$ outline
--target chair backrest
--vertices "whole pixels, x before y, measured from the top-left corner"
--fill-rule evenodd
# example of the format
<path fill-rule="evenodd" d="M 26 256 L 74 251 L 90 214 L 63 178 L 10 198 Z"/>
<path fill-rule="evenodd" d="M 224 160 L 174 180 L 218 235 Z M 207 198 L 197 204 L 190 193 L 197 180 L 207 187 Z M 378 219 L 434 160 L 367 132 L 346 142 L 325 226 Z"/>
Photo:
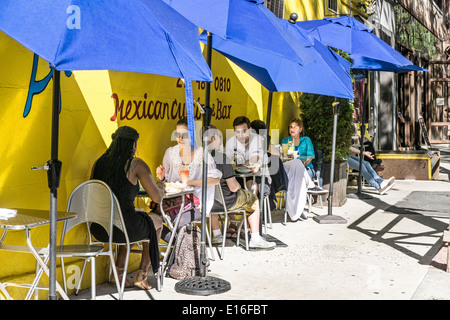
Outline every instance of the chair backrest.
<path fill-rule="evenodd" d="M 275 173 L 271 174 L 271 195 L 276 196 L 274 195 L 280 191 L 287 191 L 288 189 L 289 179 L 281 158 L 274 156 L 272 158 L 278 161 L 278 169 Z"/>
<path fill-rule="evenodd" d="M 108 235 L 110 244 L 112 243 L 113 233 L 113 225 L 123 232 L 127 243 L 129 242 L 119 203 L 113 192 L 105 182 L 98 180 L 89 180 L 78 185 L 72 192 L 69 198 L 67 207 L 67 211 L 77 213 L 77 217 L 66 221 L 63 230 L 61 244 L 64 243 L 65 234 L 72 228 L 83 223 L 87 223 L 89 239 L 91 238 L 89 227 L 90 223 L 96 223 L 104 228 Z"/>
<path fill-rule="evenodd" d="M 312 162 L 314 170 L 316 173 L 316 177 L 319 183 L 319 186 L 322 186 L 324 170 L 323 154 L 322 150 L 318 148 L 315 144 L 313 144 L 315 157 L 311 162 Z"/>
<path fill-rule="evenodd" d="M 221 184 L 220 183 L 217 185 L 215 185 L 215 189 L 214 198 L 215 202 L 217 201 L 222 205 L 223 209 L 219 210 L 212 210 L 211 211 L 212 214 L 217 213 L 227 213 L 227 210 L 225 200 L 224 198 Z M 214 209 L 214 205 L 213 208 Z"/>
<path fill-rule="evenodd" d="M 314 151 L 315 158 L 311 160 L 312 163 L 315 171 L 319 171 L 322 172 L 323 170 L 323 153 L 321 149 L 320 149 L 315 145 L 313 145 Z"/>

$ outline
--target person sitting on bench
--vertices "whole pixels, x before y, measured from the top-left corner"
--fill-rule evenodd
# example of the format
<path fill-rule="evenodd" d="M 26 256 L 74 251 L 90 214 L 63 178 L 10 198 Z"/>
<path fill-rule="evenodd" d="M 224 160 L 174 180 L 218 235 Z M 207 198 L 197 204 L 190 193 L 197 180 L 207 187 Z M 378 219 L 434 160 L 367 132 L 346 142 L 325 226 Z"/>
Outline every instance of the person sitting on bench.
<path fill-rule="evenodd" d="M 395 177 L 392 177 L 387 180 L 385 180 L 378 176 L 378 175 L 372 167 L 368 161 L 362 160 L 361 171 L 364 177 L 374 188 L 378 190 L 381 195 L 387 193 L 392 187 L 395 181 Z M 353 153 L 347 158 L 349 167 L 355 170 L 359 170 L 359 163 L 360 161 L 359 156 L 360 150 L 354 147 L 350 147 L 350 151 Z M 372 154 L 366 151 L 365 153 L 369 158 L 374 156 Z"/>

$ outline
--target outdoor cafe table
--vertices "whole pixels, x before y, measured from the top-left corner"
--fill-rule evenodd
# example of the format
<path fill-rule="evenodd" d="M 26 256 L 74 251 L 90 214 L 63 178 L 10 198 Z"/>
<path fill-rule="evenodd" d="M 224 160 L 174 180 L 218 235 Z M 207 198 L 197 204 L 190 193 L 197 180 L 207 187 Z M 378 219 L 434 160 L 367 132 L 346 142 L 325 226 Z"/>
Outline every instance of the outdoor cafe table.
<path fill-rule="evenodd" d="M 246 183 L 248 178 L 252 178 L 253 183 L 252 184 L 252 188 L 251 192 L 253 192 L 253 189 L 256 185 L 255 177 L 257 176 L 261 176 L 261 170 L 254 171 L 249 168 L 246 168 L 242 166 L 240 166 L 235 168 L 236 177 L 238 177 L 243 179 L 244 189 L 248 191 L 247 183 Z M 261 233 L 262 234 L 267 234 L 267 223 L 265 220 L 266 218 L 263 211 L 262 213 L 261 211 L 259 225 L 259 229 Z M 263 233 L 262 231 L 262 227 L 263 223 L 265 227 L 265 232 Z"/>
<path fill-rule="evenodd" d="M 49 212 L 48 210 L 24 209 L 13 209 L 17 211 L 17 215 L 2 221 L 0 218 L 0 229 L 4 229 L 2 236 L 0 238 L 0 250 L 5 250 L 9 251 L 31 253 L 39 264 L 40 268 L 39 273 L 38 271 L 32 284 L 18 283 L 3 283 L 2 287 L 11 286 L 28 287 L 30 288 L 25 299 L 25 300 L 29 300 L 35 289 L 45 289 L 41 287 L 37 287 L 43 271 L 49 276 L 49 269 L 47 265 L 49 258 L 49 247 L 35 247 L 32 242 L 31 237 L 31 229 L 37 227 L 49 224 L 50 223 Z M 26 242 L 27 246 L 4 244 L 3 242 L 9 230 L 25 230 L 26 236 Z M 57 221 L 61 221 L 71 219 L 76 217 L 76 213 L 66 212 L 57 212 Z M 56 284 L 56 289 L 60 294 L 62 298 L 68 300 L 69 298 L 57 281 Z"/>
<path fill-rule="evenodd" d="M 236 177 L 242 178 L 243 179 L 244 189 L 247 190 L 248 190 L 246 182 L 248 178 L 252 178 L 253 182 L 252 187 L 255 186 L 256 183 L 254 178 L 257 176 L 260 176 L 260 170 L 259 170 L 255 172 L 251 169 L 244 166 L 240 166 L 235 168 Z"/>
<path fill-rule="evenodd" d="M 314 156 L 305 156 L 301 155 L 295 158 L 289 157 L 281 157 L 281 159 L 283 163 L 291 160 L 297 159 L 301 160 L 304 165 L 308 160 L 311 160 L 315 158 Z"/>
<path fill-rule="evenodd" d="M 180 197 L 182 198 L 182 202 L 180 208 L 180 212 L 184 211 L 186 195 L 195 193 L 193 188 L 187 188 L 178 192 L 168 193 L 165 192 L 163 198 L 160 203 L 160 210 L 164 221 L 168 227 L 172 232 L 167 246 L 166 253 L 169 253 L 176 235 L 182 214 L 177 215 L 174 222 L 173 222 L 168 214 L 164 212 L 163 207 L 163 200 L 166 199 Z M 161 264 L 158 272 L 157 283 L 157 290 L 161 292 L 161 287 L 163 282 L 164 274 L 167 266 L 166 265 L 169 254 L 164 254 L 163 260 Z M 150 198 L 145 190 L 140 190 L 137 197 L 145 197 Z"/>

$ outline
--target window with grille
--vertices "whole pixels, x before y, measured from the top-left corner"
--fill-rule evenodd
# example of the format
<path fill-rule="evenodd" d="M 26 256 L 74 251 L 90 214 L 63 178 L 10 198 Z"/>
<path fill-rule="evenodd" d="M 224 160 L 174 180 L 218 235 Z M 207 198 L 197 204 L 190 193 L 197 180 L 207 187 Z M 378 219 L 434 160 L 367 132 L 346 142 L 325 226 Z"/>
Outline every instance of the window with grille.
<path fill-rule="evenodd" d="M 338 9 L 337 11 L 337 0 L 327 0 L 328 2 L 328 10 L 329 10 L 333 12 L 337 13 Z"/>
<path fill-rule="evenodd" d="M 284 6 L 285 0 L 266 0 L 265 3 L 268 9 L 272 12 L 279 18 L 284 18 Z"/>

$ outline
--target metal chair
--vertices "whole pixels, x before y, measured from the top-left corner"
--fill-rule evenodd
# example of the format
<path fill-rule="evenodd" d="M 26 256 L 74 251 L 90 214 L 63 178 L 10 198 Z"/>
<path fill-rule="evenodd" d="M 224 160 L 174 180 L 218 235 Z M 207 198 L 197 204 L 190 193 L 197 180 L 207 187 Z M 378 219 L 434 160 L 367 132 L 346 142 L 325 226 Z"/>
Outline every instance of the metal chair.
<path fill-rule="evenodd" d="M 322 209 L 323 207 L 323 205 L 322 196 L 326 195 L 330 192 L 328 190 L 324 189 L 321 191 L 314 191 L 308 190 L 307 193 L 308 208 L 308 212 L 311 213 L 312 199 L 313 196 L 317 196 L 319 198 L 321 206 Z"/>
<path fill-rule="evenodd" d="M 95 258 L 105 250 L 103 246 L 93 244 L 90 236 L 88 244 L 67 245 L 64 243 L 66 235 L 73 227 L 86 223 L 89 231 L 88 223 L 97 221 L 96 217 L 91 214 L 94 210 L 91 209 L 94 198 L 90 195 L 94 193 L 95 187 L 90 183 L 85 182 L 74 189 L 70 196 L 68 203 L 67 210 L 77 213 L 77 218 L 66 220 L 63 228 L 60 246 L 57 247 L 57 257 L 61 258 L 61 267 L 63 274 L 64 289 L 67 293 L 67 287 L 64 264 L 64 258 L 69 257 L 76 257 L 85 259 L 83 266 L 83 272 L 87 262 L 91 262 L 91 291 L 92 299 L 95 299 L 96 294 L 95 265 Z M 98 204 L 104 205 L 104 198 L 98 198 Z M 82 279 L 82 275 L 79 280 L 78 289 Z"/>
<path fill-rule="evenodd" d="M 84 263 L 79 282 L 77 286 L 78 292 L 87 261 L 91 261 L 91 267 L 92 275 L 91 277 L 92 285 L 91 289 L 93 298 L 95 298 L 95 257 L 99 255 L 105 255 L 109 256 L 120 300 L 122 300 L 124 291 L 131 244 L 149 240 L 145 239 L 130 243 L 118 200 L 117 199 L 107 184 L 99 180 L 90 180 L 82 183 L 74 189 L 69 199 L 67 209 L 70 212 L 76 212 L 77 216 L 75 219 L 67 220 L 64 226 L 61 242 L 61 250 L 58 249 L 57 255 L 62 258 L 67 257 L 80 257 L 86 259 Z M 85 223 L 87 227 L 89 245 L 78 245 L 64 246 L 64 240 L 65 236 L 68 231 L 75 226 Z M 114 265 L 114 258 L 113 245 L 125 245 L 127 250 L 123 275 L 121 283 L 119 281 L 117 271 Z M 90 229 L 91 223 L 96 223 L 104 228 L 108 236 L 108 245 L 106 248 L 99 242 L 94 241 Z M 113 231 L 115 227 L 123 233 L 125 240 L 122 244 L 113 241 Z M 63 275 L 64 286 L 66 289 L 65 267 L 62 259 L 61 264 Z"/>
<path fill-rule="evenodd" d="M 10 296 L 8 291 L 6 289 L 6 285 L 5 285 L 0 282 L 0 300 L 12 300 L 11 296 Z"/>
<path fill-rule="evenodd" d="M 269 228 L 272 229 L 272 221 L 270 205 L 270 200 L 268 195 L 265 195 L 263 198 L 263 217 L 264 229 L 264 233 L 267 234 L 267 225 L 269 222 Z"/>
<path fill-rule="evenodd" d="M 322 209 L 323 207 L 322 196 L 327 195 L 329 191 L 324 189 L 323 191 L 317 192 L 309 190 L 307 192 L 308 212 L 309 213 L 313 212 L 312 211 L 311 206 L 312 208 L 312 197 L 317 195 L 320 200 L 321 206 Z M 277 196 L 277 200 L 278 200 L 277 204 L 277 208 L 281 210 L 282 209 L 281 200 L 284 200 L 284 206 L 285 204 L 284 211 L 284 221 L 282 224 L 286 226 L 287 224 L 287 217 L 288 213 L 286 209 L 286 201 L 287 191 L 283 190 L 281 190 Z"/>
<path fill-rule="evenodd" d="M 231 210 L 227 209 L 221 185 L 220 184 L 215 186 L 215 200 L 219 201 L 222 205 L 223 209 L 222 211 L 211 211 L 210 214 L 222 215 L 224 216 L 223 227 L 223 232 L 222 249 L 219 253 L 220 258 L 222 261 L 224 257 L 224 253 L 226 238 L 226 233 L 228 226 L 228 222 L 234 222 L 238 223 L 237 245 L 239 246 L 240 242 L 240 232 L 243 225 L 245 231 L 244 233 L 246 249 L 248 252 L 249 248 L 249 239 L 247 231 L 248 230 L 247 223 L 247 212 L 242 208 L 235 209 Z M 242 219 L 230 219 L 228 214 L 238 215 L 242 216 Z M 210 233 L 211 235 L 211 224 L 209 224 Z"/>
<path fill-rule="evenodd" d="M 282 210 L 282 200 L 284 200 L 284 222 L 281 223 L 286 226 L 287 222 L 287 216 L 286 201 L 287 191 L 285 190 L 280 190 L 277 194 L 276 196 L 277 200 L 277 208 L 278 210 Z"/>

